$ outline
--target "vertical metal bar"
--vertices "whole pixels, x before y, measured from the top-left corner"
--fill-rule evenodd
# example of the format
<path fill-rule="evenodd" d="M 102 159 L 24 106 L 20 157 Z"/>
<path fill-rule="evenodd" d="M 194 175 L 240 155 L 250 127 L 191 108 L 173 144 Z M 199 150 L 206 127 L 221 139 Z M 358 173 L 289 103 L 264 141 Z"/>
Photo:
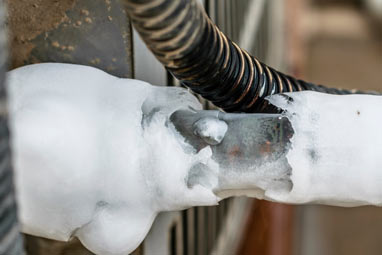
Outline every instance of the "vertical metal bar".
<path fill-rule="evenodd" d="M 176 216 L 174 224 L 176 232 L 175 233 L 175 239 L 176 243 L 175 252 L 176 255 L 178 254 L 182 254 L 184 249 L 183 234 L 184 231 L 183 231 L 182 216 L 181 212 L 178 212 Z"/>
<path fill-rule="evenodd" d="M 197 239 L 197 253 L 195 254 L 207 254 L 207 248 L 206 231 L 205 227 L 206 225 L 205 212 L 205 208 L 203 207 L 198 207 L 197 210 L 197 215 L 196 219 L 197 227 L 196 231 Z"/>
<path fill-rule="evenodd" d="M 184 250 L 183 255 L 195 255 L 195 240 L 196 236 L 195 227 L 194 217 L 195 219 L 194 213 L 195 215 L 195 208 L 190 208 L 183 213 L 183 217 L 184 236 L 183 241 L 184 239 Z"/>
<path fill-rule="evenodd" d="M 208 225 L 208 253 L 210 254 L 215 245 L 216 239 L 216 223 L 215 218 L 216 212 L 215 214 L 216 208 L 217 207 L 210 207 L 207 209 Z"/>
<path fill-rule="evenodd" d="M 24 254 L 22 238 L 19 232 L 19 227 L 17 221 L 16 202 L 13 183 L 13 176 L 11 164 L 11 159 L 9 141 L 9 134 L 7 117 L 6 102 L 5 79 L 5 74 L 7 67 L 7 56 L 5 18 L 5 7 L 3 1 L 0 1 L 0 220 L 0 254 L 10 254 L 15 255 Z"/>
<path fill-rule="evenodd" d="M 155 85 L 166 86 L 168 81 L 165 68 L 162 65 L 149 50 L 144 43 L 136 31 L 133 28 L 133 41 L 134 69 L 134 73 L 133 78 L 145 81 Z"/>
<path fill-rule="evenodd" d="M 238 42 L 240 46 L 250 52 L 254 49 L 253 41 L 257 39 L 257 36 L 263 36 L 259 32 L 260 27 L 260 23 L 263 17 L 266 0 L 253 0 L 248 3 L 247 10 L 241 15 L 244 15 L 243 23 L 243 27 L 241 29 Z M 256 53 L 261 52 L 258 48 Z"/>

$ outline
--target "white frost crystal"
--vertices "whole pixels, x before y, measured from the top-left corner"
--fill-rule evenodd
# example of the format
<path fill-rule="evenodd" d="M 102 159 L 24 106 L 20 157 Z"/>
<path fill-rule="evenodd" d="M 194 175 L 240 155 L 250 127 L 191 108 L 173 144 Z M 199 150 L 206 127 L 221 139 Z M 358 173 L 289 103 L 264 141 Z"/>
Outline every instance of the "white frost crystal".
<path fill-rule="evenodd" d="M 382 138 L 380 114 L 382 107 L 382 98 L 378 96 L 335 96 L 311 92 L 304 92 L 270 97 L 268 101 L 284 110 L 294 130 L 290 146 L 286 154 L 266 164 L 254 165 L 240 164 L 226 167 L 213 160 L 220 157 L 224 163 L 224 155 L 213 155 L 215 147 L 229 133 L 230 127 L 225 122 L 209 117 L 195 122 L 194 135 L 201 137 L 208 145 L 197 152 L 176 130 L 169 118 L 172 113 L 178 110 L 192 111 L 201 109 L 199 101 L 184 89 L 155 87 L 140 81 L 128 79 L 119 79 L 94 68 L 67 64 L 40 64 L 23 67 L 8 73 L 8 85 L 10 122 L 18 204 L 23 231 L 30 234 L 65 241 L 76 235 L 86 247 L 98 254 L 126 254 L 134 250 L 145 237 L 156 215 L 162 211 L 178 210 L 193 206 L 214 205 L 225 196 L 245 195 L 288 203 L 303 203 L 314 202 L 344 206 L 373 205 L 382 205 Z M 240 134 L 235 134 L 229 141 L 234 141 Z M 242 137 L 243 142 L 251 137 Z"/>

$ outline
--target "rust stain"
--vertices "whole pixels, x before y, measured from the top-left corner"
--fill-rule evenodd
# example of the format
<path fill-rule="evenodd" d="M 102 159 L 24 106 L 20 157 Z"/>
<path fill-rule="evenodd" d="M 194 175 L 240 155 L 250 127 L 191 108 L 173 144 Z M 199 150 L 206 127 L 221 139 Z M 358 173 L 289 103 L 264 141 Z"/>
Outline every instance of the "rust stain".
<path fill-rule="evenodd" d="M 89 11 L 85 9 L 82 9 L 81 12 L 82 15 L 89 16 Z"/>
<path fill-rule="evenodd" d="M 52 42 L 52 46 L 56 48 L 59 48 L 60 46 L 60 45 L 57 41 L 53 41 L 55 42 Z"/>
<path fill-rule="evenodd" d="M 270 154 L 272 150 L 271 147 L 271 143 L 270 141 L 266 141 L 265 143 L 260 146 L 260 151 L 259 149 L 260 154 L 265 155 L 266 155 Z"/>
<path fill-rule="evenodd" d="M 92 19 L 88 17 L 86 19 L 85 17 L 85 22 L 91 24 L 92 23 Z"/>
<path fill-rule="evenodd" d="M 228 157 L 231 162 L 235 160 L 235 158 L 236 158 L 242 154 L 240 147 L 237 145 L 233 146 L 233 147 L 229 149 L 228 153 Z"/>

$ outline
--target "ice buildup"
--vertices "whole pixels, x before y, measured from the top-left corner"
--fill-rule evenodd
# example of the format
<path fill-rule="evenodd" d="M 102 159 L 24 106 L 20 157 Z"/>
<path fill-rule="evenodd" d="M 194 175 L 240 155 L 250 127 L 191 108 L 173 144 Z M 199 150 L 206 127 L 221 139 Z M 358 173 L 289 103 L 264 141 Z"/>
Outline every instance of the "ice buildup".
<path fill-rule="evenodd" d="M 18 204 L 23 231 L 30 234 L 63 241 L 77 236 L 85 246 L 97 254 L 128 254 L 142 242 L 157 214 L 162 211 L 178 210 L 194 206 L 215 205 L 224 197 L 243 195 L 287 203 L 321 203 L 344 206 L 382 205 L 382 136 L 379 112 L 382 107 L 382 98 L 378 96 L 352 95 L 348 96 L 335 96 L 311 92 L 303 92 L 269 97 L 269 102 L 283 110 L 282 115 L 232 115 L 214 111 L 201 111 L 201 105 L 188 91 L 180 88 L 156 87 L 141 81 L 117 78 L 91 67 L 66 64 L 38 64 L 19 68 L 8 73 L 8 87 L 10 122 Z"/>
<path fill-rule="evenodd" d="M 67 240 L 76 235 L 86 247 L 98 254 L 128 254 L 138 246 L 147 234 L 157 213 L 161 211 L 176 210 L 198 205 L 215 205 L 219 201 L 211 189 L 217 185 L 217 171 L 201 184 L 193 183 L 191 188 L 187 184 L 189 169 L 198 164 L 210 165 L 212 171 L 216 165 L 211 165 L 211 148 L 207 147 L 200 151 L 196 151 L 190 146 L 173 130 L 168 118 L 174 110 L 185 109 L 200 110 L 201 106 L 195 97 L 183 89 L 154 87 L 144 82 L 128 79 L 119 79 L 94 68 L 76 65 L 62 64 L 38 64 L 20 68 L 8 73 L 8 91 L 13 154 L 20 219 L 23 231 L 30 234 L 63 241 Z"/>
<path fill-rule="evenodd" d="M 341 96 L 331 95 L 314 92 L 287 93 L 287 97 L 280 95 L 276 95 L 269 98 L 270 103 L 284 110 L 286 117 L 290 120 L 295 134 L 291 139 L 291 148 L 287 155 L 288 162 L 292 170 L 290 178 L 293 186 L 290 192 L 266 192 L 266 196 L 273 200 L 290 203 L 319 203 L 342 206 L 382 205 L 382 138 L 380 112 L 382 108 L 382 97 L 369 95 L 351 95 Z"/>

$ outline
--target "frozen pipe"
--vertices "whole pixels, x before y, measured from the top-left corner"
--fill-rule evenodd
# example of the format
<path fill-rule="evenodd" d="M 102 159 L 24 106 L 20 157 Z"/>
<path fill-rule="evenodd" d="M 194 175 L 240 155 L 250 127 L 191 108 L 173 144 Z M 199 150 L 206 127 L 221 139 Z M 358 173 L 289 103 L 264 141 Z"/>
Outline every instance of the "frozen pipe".
<path fill-rule="evenodd" d="M 5 13 L 3 1 L 0 1 L 0 254 L 9 255 L 7 254 L 18 255 L 24 254 L 23 249 L 23 244 L 21 236 L 19 232 L 19 227 L 17 217 L 16 205 L 13 181 L 13 174 L 11 162 L 11 156 L 9 144 L 8 118 L 7 113 L 6 102 L 7 100 L 5 90 L 5 72 L 7 68 L 6 31 L 4 22 L 5 18 Z"/>
<path fill-rule="evenodd" d="M 378 96 L 362 95 L 335 96 L 314 92 L 302 92 L 272 96 L 267 99 L 270 105 L 280 109 L 281 114 L 231 114 L 215 111 L 204 111 L 196 98 L 182 88 L 152 86 L 142 81 L 117 78 L 92 67 L 66 64 L 35 64 L 8 72 L 8 89 L 13 156 L 16 173 L 16 188 L 22 229 L 25 233 L 63 241 L 77 236 L 86 247 L 97 254 L 126 254 L 132 251 L 142 242 L 159 212 L 185 209 L 194 206 L 216 205 L 222 198 L 243 195 L 286 203 L 318 203 L 342 206 L 382 205 L 382 158 L 379 150 L 382 146 L 382 134 L 380 130 L 379 110 L 382 106 L 382 98 Z"/>

